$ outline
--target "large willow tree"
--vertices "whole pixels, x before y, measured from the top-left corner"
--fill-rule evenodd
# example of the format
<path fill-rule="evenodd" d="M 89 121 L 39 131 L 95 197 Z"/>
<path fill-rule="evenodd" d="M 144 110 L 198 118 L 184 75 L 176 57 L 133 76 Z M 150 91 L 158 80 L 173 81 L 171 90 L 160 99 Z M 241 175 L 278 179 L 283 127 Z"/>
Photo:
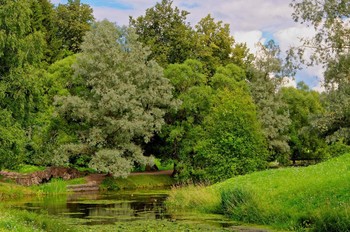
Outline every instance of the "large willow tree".
<path fill-rule="evenodd" d="M 159 131 L 164 122 L 163 117 L 167 108 L 172 104 L 171 86 L 168 80 L 163 77 L 163 70 L 156 62 L 148 60 L 149 51 L 136 41 L 135 34 L 126 28 L 119 28 L 114 24 L 107 21 L 102 21 L 94 25 L 92 31 L 87 33 L 81 48 L 83 52 L 77 56 L 77 61 L 74 67 L 75 71 L 74 85 L 81 90 L 75 95 L 57 98 L 58 111 L 60 115 L 72 125 L 77 125 L 75 142 L 62 146 L 59 152 L 61 157 L 67 159 L 74 156 L 91 156 L 90 166 L 100 171 L 109 172 L 116 176 L 126 176 L 131 170 L 135 162 L 144 164 L 150 161 L 144 156 L 140 145 L 150 139 L 155 131 Z"/>

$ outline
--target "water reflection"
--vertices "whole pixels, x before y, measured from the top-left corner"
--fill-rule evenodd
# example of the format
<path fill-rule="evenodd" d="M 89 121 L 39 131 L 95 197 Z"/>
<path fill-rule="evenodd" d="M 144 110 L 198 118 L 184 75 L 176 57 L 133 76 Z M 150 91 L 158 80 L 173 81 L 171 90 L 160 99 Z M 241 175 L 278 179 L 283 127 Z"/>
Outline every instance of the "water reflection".
<path fill-rule="evenodd" d="M 93 193 L 77 194 L 66 196 L 57 196 L 47 197 L 28 202 L 19 207 L 29 210 L 39 212 L 43 210 L 47 211 L 49 214 L 75 218 L 85 219 L 83 223 L 88 225 L 107 224 L 113 224 L 116 222 L 121 222 L 137 220 L 154 219 L 165 219 L 170 217 L 166 212 L 164 205 L 164 201 L 168 195 L 164 193 L 154 192 L 149 191 L 146 193 L 128 192 L 108 193 L 110 194 Z"/>

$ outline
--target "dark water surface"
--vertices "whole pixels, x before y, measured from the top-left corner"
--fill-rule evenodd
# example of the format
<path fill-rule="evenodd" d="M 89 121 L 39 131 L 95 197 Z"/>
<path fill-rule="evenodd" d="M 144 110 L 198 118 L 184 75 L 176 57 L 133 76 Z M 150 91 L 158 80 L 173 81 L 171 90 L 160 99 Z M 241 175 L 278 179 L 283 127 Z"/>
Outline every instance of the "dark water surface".
<path fill-rule="evenodd" d="M 199 214 L 191 214 L 173 215 L 167 212 L 164 203 L 168 195 L 168 190 L 139 190 L 135 191 L 123 191 L 103 193 L 99 192 L 95 192 L 75 193 L 70 195 L 54 196 L 48 196 L 39 198 L 29 199 L 23 202 L 17 202 L 11 205 L 16 208 L 52 215 L 59 217 L 64 217 L 74 221 L 74 224 L 86 225 L 90 226 L 99 225 L 112 225 L 118 223 L 125 223 L 139 221 L 164 220 L 198 224 L 203 224 L 221 228 L 229 227 L 232 228 L 240 225 L 221 215 Z M 244 230 L 237 229 L 233 231 L 266 231 L 242 227 Z"/>
<path fill-rule="evenodd" d="M 33 199 L 15 206 L 19 208 L 37 212 L 45 211 L 52 215 L 74 218 L 86 219 L 84 224 L 90 225 L 109 224 L 113 224 L 116 222 L 122 222 L 139 220 L 160 219 L 167 219 L 171 218 L 171 215 L 167 214 L 164 204 L 167 195 L 166 191 L 161 190 L 148 190 L 146 191 L 127 191 L 103 193 L 96 192 L 82 193 L 76 193 L 66 196 L 49 196 L 41 198 Z"/>

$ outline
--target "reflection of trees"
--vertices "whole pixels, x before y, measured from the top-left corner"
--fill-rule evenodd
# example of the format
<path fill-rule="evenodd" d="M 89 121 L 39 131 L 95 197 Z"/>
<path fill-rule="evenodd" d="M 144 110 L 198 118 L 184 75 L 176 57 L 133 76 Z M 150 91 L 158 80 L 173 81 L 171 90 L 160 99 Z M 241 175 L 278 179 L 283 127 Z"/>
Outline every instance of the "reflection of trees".
<path fill-rule="evenodd" d="M 59 215 L 75 218 L 90 219 L 85 223 L 90 224 L 113 224 L 118 221 L 124 222 L 126 221 L 150 219 L 161 219 L 168 218 L 163 202 L 167 197 L 164 195 L 124 195 L 121 194 L 117 195 L 96 195 L 92 196 L 81 194 L 83 195 L 76 195 L 73 197 L 70 196 L 68 200 L 66 196 L 59 197 L 59 196 L 43 198 L 36 203 L 27 203 L 25 207 L 34 208 L 39 211 L 44 210 L 50 214 Z"/>
<path fill-rule="evenodd" d="M 26 203 L 24 207 L 30 210 L 37 211 L 39 212 L 44 210 L 48 212 L 48 214 L 56 215 L 68 212 L 66 205 L 67 200 L 67 196 L 65 195 L 58 195 L 54 197 L 50 196 L 46 196 L 41 198 L 36 199 L 36 202 Z"/>
<path fill-rule="evenodd" d="M 127 199 L 122 199 L 125 201 L 118 203 L 105 203 L 97 204 L 93 203 L 89 204 L 78 203 L 80 202 L 67 203 L 67 207 L 71 213 L 79 212 L 82 214 L 76 215 L 72 215 L 73 217 L 90 218 L 90 219 L 97 218 L 103 221 L 113 222 L 118 221 L 125 221 L 141 219 L 160 219 L 164 218 L 166 214 L 165 209 L 163 203 L 165 199 L 165 196 L 157 197 L 147 196 L 142 197 L 134 197 L 134 200 L 132 196 Z"/>

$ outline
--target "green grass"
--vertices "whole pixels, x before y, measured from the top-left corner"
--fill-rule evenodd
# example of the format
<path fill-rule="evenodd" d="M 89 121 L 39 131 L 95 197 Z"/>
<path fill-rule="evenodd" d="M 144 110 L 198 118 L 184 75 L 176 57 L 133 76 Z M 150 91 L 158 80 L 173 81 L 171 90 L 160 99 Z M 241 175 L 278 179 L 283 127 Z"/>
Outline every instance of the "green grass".
<path fill-rule="evenodd" d="M 163 162 L 159 159 L 156 158 L 154 162 L 154 163 L 158 168 L 160 171 L 165 170 L 173 170 L 174 164 L 172 161 L 167 162 Z"/>
<path fill-rule="evenodd" d="M 41 185 L 36 186 L 32 186 L 31 188 L 36 191 L 46 195 L 61 194 L 66 194 L 67 192 L 67 182 L 61 179 L 53 179 L 49 182 Z"/>
<path fill-rule="evenodd" d="M 48 231 L 52 232 L 71 231 L 80 231 L 73 228 L 69 225 L 58 219 L 48 215 L 44 213 L 39 214 L 22 210 L 11 209 L 4 206 L 0 205 L 1 214 L 0 215 L 0 231 L 3 232 L 11 231 L 22 232 L 29 232 Z"/>
<path fill-rule="evenodd" d="M 83 177 L 81 178 L 77 178 L 69 180 L 67 180 L 65 181 L 67 185 L 83 184 L 86 184 L 87 182 L 85 178 Z"/>
<path fill-rule="evenodd" d="M 67 185 L 81 184 L 85 184 L 86 182 L 87 181 L 83 178 L 78 178 L 70 180 L 63 180 L 58 178 L 57 180 L 56 178 L 51 180 L 47 183 L 41 185 L 29 187 L 33 190 L 39 193 L 46 195 L 62 194 L 66 194 L 67 192 Z"/>
<path fill-rule="evenodd" d="M 200 187 L 193 187 L 181 189 L 176 189 L 171 192 L 167 205 L 171 209 L 181 208 L 198 210 L 202 212 L 213 213 L 223 213 L 235 220 L 250 223 L 254 223 L 272 225 L 276 228 L 280 229 L 295 230 L 334 231 L 350 231 L 350 154 L 342 156 L 338 157 L 317 165 L 301 168 L 292 168 L 269 170 L 255 173 L 243 176 L 239 176 L 206 188 Z M 202 193 L 203 197 L 198 197 L 197 191 Z"/>
<path fill-rule="evenodd" d="M 27 165 L 23 164 L 24 165 L 20 165 L 17 170 L 13 170 L 19 173 L 24 174 L 32 173 L 38 171 L 42 171 L 46 169 L 46 167 L 36 166 L 31 165 Z"/>
<path fill-rule="evenodd" d="M 175 231 L 198 232 L 205 232 L 203 231 L 212 232 L 231 231 L 231 230 L 210 225 L 206 224 L 196 223 L 191 223 L 173 220 L 174 221 L 158 220 L 146 220 L 142 221 L 136 221 L 121 223 L 116 223 L 115 227 L 109 231 L 128 232 L 141 231 L 154 232 Z"/>
<path fill-rule="evenodd" d="M 0 182 L 0 202 L 19 199 L 24 197 L 25 196 L 38 194 L 36 192 L 30 189 L 23 186 L 17 185 L 18 184 Z"/>
<path fill-rule="evenodd" d="M 130 176 L 127 178 L 119 178 L 113 179 L 115 178 L 108 177 L 102 182 L 101 186 L 100 186 L 102 190 L 110 190 L 131 189 L 143 189 L 161 187 L 171 186 L 175 183 L 174 179 L 169 176 L 165 175 L 138 175 L 134 176 Z"/>
<path fill-rule="evenodd" d="M 174 164 L 174 162 L 170 160 L 166 162 L 165 162 L 160 159 L 156 158 L 154 160 L 154 165 L 156 165 L 159 171 L 169 170 L 173 170 Z M 137 172 L 142 172 L 146 171 L 146 165 L 142 165 L 137 167 L 132 171 Z"/>

